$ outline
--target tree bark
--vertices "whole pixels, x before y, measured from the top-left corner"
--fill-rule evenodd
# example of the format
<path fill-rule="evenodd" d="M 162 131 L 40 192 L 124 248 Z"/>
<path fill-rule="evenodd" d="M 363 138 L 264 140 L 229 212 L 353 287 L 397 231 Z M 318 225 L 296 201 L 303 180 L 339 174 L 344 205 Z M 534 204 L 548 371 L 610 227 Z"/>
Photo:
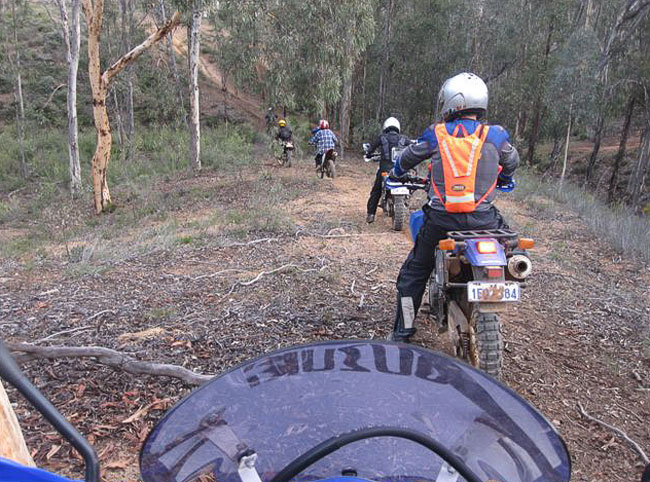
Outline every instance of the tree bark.
<path fill-rule="evenodd" d="M 14 461 L 26 466 L 35 467 L 34 462 L 27 447 L 18 421 L 6 392 L 1 382 L 0 383 L 0 457 Z"/>
<path fill-rule="evenodd" d="M 110 157 L 112 138 L 106 105 L 106 98 L 110 81 L 127 66 L 154 44 L 160 40 L 177 26 L 180 21 L 180 13 L 176 12 L 172 19 L 152 34 L 143 42 L 124 55 L 113 64 L 102 74 L 100 64 L 100 39 L 102 27 L 104 0 L 81 0 L 88 29 L 88 62 L 89 76 L 93 100 L 93 115 L 97 136 L 97 146 L 93 156 L 91 169 L 93 182 L 94 205 L 97 215 L 111 209 L 112 203 L 107 183 L 107 170 Z"/>
<path fill-rule="evenodd" d="M 130 67 L 126 67 L 126 96 L 125 100 L 126 108 L 126 128 L 127 150 L 127 159 L 132 160 L 134 156 L 135 138 L 135 127 L 133 97 L 133 69 Z M 126 51 L 131 44 L 133 29 L 133 2 L 128 0 L 120 0 L 121 20 L 122 46 L 122 50 Z"/>
<path fill-rule="evenodd" d="M 19 151 L 22 174 L 24 178 L 28 178 L 28 170 L 26 162 L 24 141 L 25 125 L 24 96 L 23 98 L 22 84 L 21 67 L 20 50 L 18 46 L 16 0 L 13 0 L 11 4 L 13 24 L 14 58 L 14 65 L 15 83 L 14 96 L 17 108 L 16 113 L 17 129 L 19 145 Z"/>
<path fill-rule="evenodd" d="M 603 112 L 602 111 L 602 106 L 598 117 L 594 140 L 594 145 L 590 156 L 585 174 L 585 183 L 589 182 L 593 174 L 594 169 L 598 158 L 599 150 L 601 145 L 602 139 L 602 135 L 604 127 L 605 120 Z M 606 96 L 601 97 L 601 103 L 606 101 Z"/>
<path fill-rule="evenodd" d="M 558 190 L 560 191 L 562 190 L 567 168 L 568 155 L 572 122 L 573 111 L 574 95 L 572 95 L 571 100 L 569 113 L 569 117 L 566 136 L 564 152 L 563 161 L 563 165 L 560 178 Z"/>
<path fill-rule="evenodd" d="M 538 91 L 533 110 L 533 124 L 530 132 L 527 156 L 527 162 L 530 166 L 533 163 L 536 145 L 538 139 L 543 105 L 543 89 L 539 88 Z M 544 53 L 542 70 L 545 74 L 551 47 L 552 36 L 554 29 L 554 19 L 551 17 L 549 24 L 548 33 Z"/>
<path fill-rule="evenodd" d="M 625 114 L 624 123 L 622 131 L 618 150 L 615 158 L 611 176 L 610 179 L 608 191 L 608 203 L 613 203 L 618 182 L 618 174 L 625 155 L 627 140 L 628 140 L 631 121 L 634 109 L 635 99 L 634 95 L 632 94 L 629 99 Z"/>
<path fill-rule="evenodd" d="M 350 116 L 352 96 L 352 78 L 355 60 L 351 50 L 352 42 L 353 29 L 349 28 L 347 34 L 345 52 L 345 63 L 342 75 L 342 92 L 339 115 L 340 133 L 340 144 L 341 156 L 345 155 L 345 146 L 348 141 L 350 126 Z"/>
<path fill-rule="evenodd" d="M 67 99 L 68 133 L 69 169 L 70 181 L 70 192 L 73 199 L 79 198 L 82 185 L 80 167 L 78 139 L 78 126 L 76 101 L 77 95 L 77 78 L 80 49 L 80 7 L 79 0 L 72 0 L 72 23 L 70 27 L 66 0 L 57 0 L 61 15 L 63 39 L 66 49 L 66 58 L 68 66 Z"/>
<path fill-rule="evenodd" d="M 185 109 L 183 90 L 183 87 L 177 64 L 173 43 L 173 35 L 169 33 L 166 37 L 166 44 L 171 68 L 175 81 L 183 119 L 183 122 L 187 124 L 187 117 Z M 165 6 L 165 0 L 160 0 L 160 10 L 162 23 L 165 24 L 167 20 Z"/>
<path fill-rule="evenodd" d="M 637 162 L 633 172 L 629 179 L 627 190 L 627 194 L 633 207 L 637 208 L 646 176 L 650 167 L 650 125 L 646 125 L 643 134 Z"/>
<path fill-rule="evenodd" d="M 388 87 L 388 82 L 390 54 L 391 21 L 393 7 L 394 3 L 393 0 L 386 0 L 385 7 L 384 40 L 383 38 L 384 54 L 381 66 L 379 81 L 378 103 L 376 117 L 377 123 L 380 123 L 385 113 L 385 103 Z"/>
<path fill-rule="evenodd" d="M 190 158 L 192 170 L 197 171 L 201 170 L 200 145 L 200 117 L 198 75 L 198 71 L 200 48 L 200 30 L 202 19 L 202 13 L 199 9 L 192 12 L 192 20 L 189 35 L 189 54 L 188 58 L 189 62 L 190 78 L 190 117 L 189 121 L 190 133 Z"/>

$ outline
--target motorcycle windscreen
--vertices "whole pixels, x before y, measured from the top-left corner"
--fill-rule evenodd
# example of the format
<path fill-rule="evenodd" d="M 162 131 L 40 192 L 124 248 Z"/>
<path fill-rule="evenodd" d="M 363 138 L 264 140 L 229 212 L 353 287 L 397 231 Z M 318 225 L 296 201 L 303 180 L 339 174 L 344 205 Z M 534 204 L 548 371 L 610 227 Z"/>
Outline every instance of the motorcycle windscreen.
<path fill-rule="evenodd" d="M 151 432 L 142 450 L 140 460 L 142 479 L 147 482 L 198 480 L 199 474 L 213 474 L 201 480 L 238 481 L 236 459 L 249 449 L 257 453 L 256 467 L 263 481 L 267 481 L 294 459 L 325 440 L 363 428 L 388 426 L 412 429 L 433 438 L 454 452 L 482 480 L 517 482 L 564 482 L 570 479 L 570 459 L 563 441 L 545 418 L 519 396 L 490 377 L 455 359 L 415 346 L 369 341 L 328 342 L 285 349 L 245 363 L 206 384 L 172 408 Z M 368 439 L 347 445 L 306 469 L 298 479 L 309 480 L 340 476 L 343 470 L 354 470 L 360 478 L 379 480 L 398 480 L 461 481 L 438 456 L 411 441 L 389 437 Z"/>

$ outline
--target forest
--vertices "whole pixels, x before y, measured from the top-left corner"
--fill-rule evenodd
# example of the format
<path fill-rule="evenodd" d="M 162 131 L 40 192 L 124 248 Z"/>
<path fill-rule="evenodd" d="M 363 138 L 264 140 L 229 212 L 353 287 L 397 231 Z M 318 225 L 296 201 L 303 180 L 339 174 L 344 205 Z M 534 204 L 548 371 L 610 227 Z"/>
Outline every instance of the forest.
<path fill-rule="evenodd" d="M 428 127 L 442 121 L 438 95 L 445 80 L 462 72 L 473 72 L 488 85 L 487 124 L 503 126 L 520 157 L 513 193 L 500 193 L 496 204 L 516 232 L 536 240 L 530 255 L 533 269 L 518 304 L 503 313 L 499 337 L 503 385 L 539 409 L 566 444 L 574 481 L 637 480 L 650 461 L 650 301 L 650 0 L 159 0 L 0 0 L 0 337 L 31 380 L 93 445 L 101 466 L 101 480 L 149 480 L 138 454 L 159 421 L 197 387 L 241 365 L 280 349 L 335 340 L 386 340 L 395 319 L 396 280 L 416 237 L 390 228 L 385 217 L 366 224 L 366 200 L 378 167 L 363 158 L 362 144 L 376 140 L 387 117 L 396 117 L 408 139 L 418 139 Z M 0 429 L 12 433 L 21 462 L 79 480 L 84 470 L 83 458 L 1 376 Z M 437 327 L 429 284 L 413 345 L 458 356 L 458 350 Z M 338 138 L 335 178 L 314 174 L 313 147 L 307 142 L 324 119 Z M 278 164 L 276 129 L 280 118 L 293 130 L 293 165 Z M 410 215 L 427 201 L 422 191 L 411 194 Z M 0 481 L 7 448 L 0 440 Z M 301 370 L 315 362 L 301 351 Z M 217 470 L 206 478 L 168 480 L 217 480 Z"/>

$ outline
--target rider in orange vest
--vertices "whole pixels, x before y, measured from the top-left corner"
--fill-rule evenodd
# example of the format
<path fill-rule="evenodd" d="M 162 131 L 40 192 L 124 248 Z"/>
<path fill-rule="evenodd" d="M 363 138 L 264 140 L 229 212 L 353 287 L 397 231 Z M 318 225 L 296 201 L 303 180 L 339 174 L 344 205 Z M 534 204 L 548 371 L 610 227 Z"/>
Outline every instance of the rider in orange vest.
<path fill-rule="evenodd" d="M 395 324 L 391 338 L 396 341 L 408 341 L 415 332 L 414 322 L 429 278 L 435 265 L 435 249 L 441 239 L 445 238 L 448 231 L 463 230 L 507 228 L 505 221 L 493 203 L 496 195 L 495 188 L 505 191 L 514 189 L 513 173 L 520 162 L 518 152 L 510 143 L 509 135 L 503 127 L 480 122 L 487 112 L 488 96 L 487 86 L 478 76 L 468 73 L 462 73 L 447 80 L 443 85 L 439 94 L 439 107 L 443 122 L 432 125 L 425 130 L 418 143 L 407 148 L 396 161 L 389 176 L 399 178 L 425 159 L 431 159 L 431 179 L 428 203 L 423 207 L 424 221 L 413 247 L 401 269 L 397 282 L 398 295 Z"/>

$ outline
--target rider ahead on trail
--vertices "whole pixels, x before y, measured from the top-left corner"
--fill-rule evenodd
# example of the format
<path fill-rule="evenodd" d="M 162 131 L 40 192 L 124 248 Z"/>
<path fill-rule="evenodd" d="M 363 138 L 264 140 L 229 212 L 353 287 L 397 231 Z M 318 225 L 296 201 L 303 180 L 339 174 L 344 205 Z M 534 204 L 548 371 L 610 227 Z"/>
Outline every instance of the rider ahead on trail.
<path fill-rule="evenodd" d="M 439 241 L 445 238 L 448 231 L 463 230 L 507 228 L 505 221 L 493 203 L 496 195 L 495 188 L 507 191 L 514 189 L 513 174 L 519 163 L 518 151 L 510 144 L 510 136 L 502 126 L 491 126 L 479 121 L 487 114 L 488 98 L 487 85 L 477 76 L 470 73 L 463 73 L 446 80 L 439 93 L 439 108 L 444 122 L 431 125 L 426 129 L 416 145 L 409 146 L 396 160 L 390 176 L 397 179 L 421 162 L 430 158 L 432 179 L 428 202 L 423 208 L 424 220 L 414 245 L 400 271 L 397 282 L 398 298 L 392 340 L 407 342 L 415 332 L 414 323 L 427 283 L 435 265 L 435 250 Z"/>
<path fill-rule="evenodd" d="M 323 155 L 330 150 L 335 148 L 336 144 L 338 144 L 338 140 L 334 132 L 329 129 L 329 122 L 326 120 L 321 120 L 319 124 L 319 130 L 312 135 L 308 142 L 312 145 L 316 146 L 316 154 L 315 158 L 316 168 L 320 166 L 322 162 Z"/>
<path fill-rule="evenodd" d="M 405 136 L 400 134 L 400 123 L 395 117 L 388 117 L 383 124 L 382 132 L 374 142 L 368 148 L 366 155 L 369 155 L 379 148 L 381 148 L 381 154 L 380 163 L 370 195 L 367 204 L 367 216 L 366 221 L 371 224 L 374 220 L 383 187 L 384 176 L 390 171 L 393 166 L 393 162 L 391 156 L 392 148 L 397 147 L 404 147 L 410 145 L 410 140 Z"/>
<path fill-rule="evenodd" d="M 285 142 L 292 140 L 292 130 L 288 125 L 285 119 L 280 119 L 278 123 L 279 128 L 276 135 L 276 139 Z"/>

